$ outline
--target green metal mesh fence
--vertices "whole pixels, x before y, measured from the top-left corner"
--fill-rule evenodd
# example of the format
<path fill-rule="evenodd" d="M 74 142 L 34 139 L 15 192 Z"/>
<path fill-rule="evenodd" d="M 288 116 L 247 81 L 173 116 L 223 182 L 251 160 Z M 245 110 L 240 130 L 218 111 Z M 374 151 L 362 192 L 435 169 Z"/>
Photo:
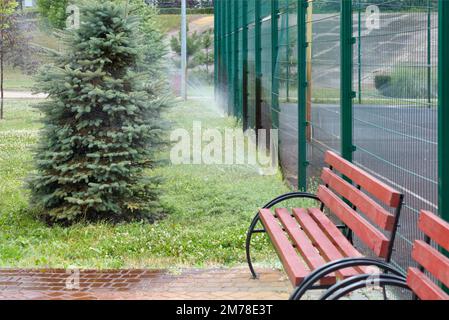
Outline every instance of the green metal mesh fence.
<path fill-rule="evenodd" d="M 308 172 L 309 178 L 318 176 L 323 165 L 324 151 L 331 150 L 339 152 L 341 143 L 340 134 L 341 119 L 340 114 L 340 32 L 340 7 L 335 1 L 325 0 L 317 0 L 310 4 L 313 8 L 313 14 L 308 14 L 307 25 L 308 36 L 307 42 L 311 52 L 307 58 L 307 63 L 311 71 L 311 80 L 309 94 L 309 112 L 310 130 L 308 136 L 308 158 L 310 163 Z"/>
<path fill-rule="evenodd" d="M 436 212 L 443 195 L 438 198 L 438 25 L 438 0 L 411 0 L 407 1 L 367 0 L 272 0 L 216 0 L 216 78 L 217 96 L 223 109 L 241 119 L 245 129 L 279 129 L 279 158 L 286 179 L 301 189 L 312 188 L 323 166 L 323 153 L 327 150 L 334 150 L 405 194 L 405 205 L 395 246 L 394 262 L 403 268 L 412 264 L 410 253 L 413 240 L 421 237 L 416 227 L 419 210 L 426 209 Z"/>
<path fill-rule="evenodd" d="M 278 46 L 277 67 L 275 76 L 275 80 L 279 82 L 279 94 L 278 98 L 279 122 L 278 126 L 279 132 L 279 138 L 280 162 L 284 175 L 288 181 L 297 184 L 298 178 L 298 101 L 298 96 L 297 85 L 298 81 L 297 48 L 297 1 L 287 0 L 279 1 L 278 26 Z"/>
<path fill-rule="evenodd" d="M 377 3 L 373 1 L 354 3 L 354 32 L 358 41 L 354 49 L 354 90 L 358 92 L 353 108 L 354 144 L 356 148 L 354 155 L 355 162 L 379 178 L 403 191 L 405 195 L 405 202 L 396 244 L 395 262 L 402 267 L 413 264 L 410 256 L 413 240 L 422 237 L 416 226 L 420 210 L 425 209 L 436 212 L 438 199 L 437 138 L 437 41 L 438 20 L 437 1 L 424 0 L 411 2 Z M 378 5 L 380 28 L 368 29 L 370 23 L 364 16 L 368 8 L 374 4 Z"/>

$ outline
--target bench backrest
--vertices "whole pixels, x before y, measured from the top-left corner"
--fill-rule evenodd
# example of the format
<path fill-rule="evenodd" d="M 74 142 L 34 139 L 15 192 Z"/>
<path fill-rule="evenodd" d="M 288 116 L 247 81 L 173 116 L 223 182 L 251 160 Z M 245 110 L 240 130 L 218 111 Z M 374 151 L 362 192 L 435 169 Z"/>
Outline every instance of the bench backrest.
<path fill-rule="evenodd" d="M 422 211 L 419 220 L 418 227 L 426 236 L 426 241 L 419 240 L 415 241 L 412 253 L 412 258 L 420 265 L 420 269 L 414 268 L 409 268 L 407 276 L 407 284 L 420 299 L 425 300 L 449 300 L 449 296 L 434 282 L 424 272 L 425 270 L 448 288 L 449 286 L 449 258 L 430 245 L 430 239 L 442 248 L 449 251 L 449 224 L 430 212 L 426 211 Z"/>
<path fill-rule="evenodd" d="M 399 215 L 402 204 L 403 195 L 397 191 L 333 152 L 329 151 L 325 153 L 325 161 L 329 166 L 329 168 L 324 168 L 321 177 L 325 185 L 320 185 L 317 194 L 324 205 L 334 214 L 369 248 L 379 257 L 390 260 L 391 256 L 392 246 L 395 237 Z M 391 208 L 397 209 L 394 215 L 382 207 L 376 200 Z M 390 231 L 390 235 L 388 238 L 381 230 Z M 359 214 L 357 210 L 363 213 L 365 217 Z M 363 189 L 367 193 L 362 192 Z"/>

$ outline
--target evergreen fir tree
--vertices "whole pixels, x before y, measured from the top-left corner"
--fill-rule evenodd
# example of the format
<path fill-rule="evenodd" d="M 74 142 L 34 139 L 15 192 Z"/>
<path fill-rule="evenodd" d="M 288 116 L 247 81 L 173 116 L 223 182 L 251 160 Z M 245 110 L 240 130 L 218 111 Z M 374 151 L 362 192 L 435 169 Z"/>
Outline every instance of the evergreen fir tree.
<path fill-rule="evenodd" d="M 142 76 L 135 72 L 144 60 L 140 46 L 139 19 L 125 12 L 125 7 L 110 1 L 91 3 L 81 9 L 81 28 L 66 33 L 66 51 L 56 56 L 53 64 L 46 67 L 40 72 L 38 90 L 49 94 L 49 99 L 39 106 L 45 115 L 41 141 L 35 157 L 37 170 L 29 182 L 32 193 L 32 204 L 41 208 L 42 214 L 48 221 L 69 223 L 83 219 L 91 220 L 104 219 L 115 221 L 138 219 L 154 220 L 160 217 L 163 212 L 158 199 L 160 178 L 146 175 L 143 170 L 154 167 L 156 155 L 164 144 L 164 126 L 161 120 L 161 113 L 167 101 L 152 89 L 155 85 L 142 80 Z"/>

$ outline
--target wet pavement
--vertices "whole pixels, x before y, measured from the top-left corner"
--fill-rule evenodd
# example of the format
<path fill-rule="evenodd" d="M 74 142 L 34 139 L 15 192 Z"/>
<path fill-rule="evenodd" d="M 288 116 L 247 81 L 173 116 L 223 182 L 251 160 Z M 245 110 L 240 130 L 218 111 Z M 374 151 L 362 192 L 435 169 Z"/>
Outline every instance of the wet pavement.
<path fill-rule="evenodd" d="M 73 300 L 168 300 L 172 299 L 193 300 L 197 299 L 264 300 L 288 299 L 289 294 L 293 290 L 285 275 L 279 271 L 265 269 L 260 272 L 260 279 L 252 280 L 246 268 L 234 268 L 230 269 L 191 269 L 174 272 L 162 270 L 81 270 L 83 271 L 58 269 L 35 270 L 29 269 L 0 269 L 0 300 L 19 299 L 52 300 L 56 299 Z"/>

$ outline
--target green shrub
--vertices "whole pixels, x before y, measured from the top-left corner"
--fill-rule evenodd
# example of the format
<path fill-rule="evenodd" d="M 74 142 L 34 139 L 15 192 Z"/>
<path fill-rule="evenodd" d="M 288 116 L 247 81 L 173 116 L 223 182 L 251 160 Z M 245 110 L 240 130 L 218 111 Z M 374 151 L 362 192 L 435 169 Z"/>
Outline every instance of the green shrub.
<path fill-rule="evenodd" d="M 432 70 L 431 77 L 430 88 L 428 86 L 428 67 L 420 67 L 398 66 L 392 70 L 390 75 L 385 74 L 377 75 L 374 80 L 376 89 L 378 90 L 381 95 L 393 98 L 416 99 L 423 99 L 428 98 L 430 89 L 430 95 L 433 99 L 437 97 L 437 78 L 435 70 Z"/>
<path fill-rule="evenodd" d="M 67 18 L 66 9 L 68 4 L 68 0 L 37 0 L 37 6 L 38 10 L 42 17 L 46 18 L 52 27 L 62 29 L 65 27 Z"/>
<path fill-rule="evenodd" d="M 381 90 L 385 88 L 386 86 L 390 86 L 391 84 L 391 77 L 392 76 L 380 74 L 382 75 L 376 75 L 374 81 L 375 79 L 375 87 L 377 90 Z"/>

